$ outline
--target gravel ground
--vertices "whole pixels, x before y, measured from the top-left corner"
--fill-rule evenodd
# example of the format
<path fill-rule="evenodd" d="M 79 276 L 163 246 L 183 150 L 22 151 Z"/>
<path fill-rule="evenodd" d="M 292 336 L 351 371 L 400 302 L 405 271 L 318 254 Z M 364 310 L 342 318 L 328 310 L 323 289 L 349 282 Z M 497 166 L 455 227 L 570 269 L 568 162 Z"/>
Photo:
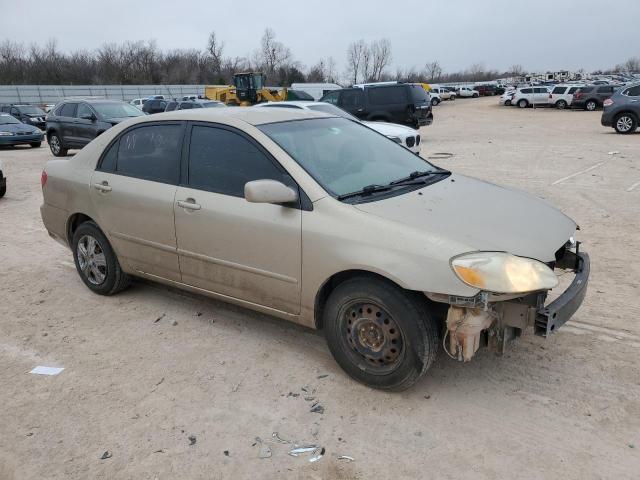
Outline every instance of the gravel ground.
<path fill-rule="evenodd" d="M 46 147 L 0 149 L 9 181 L 7 195 L 0 203 L 0 479 L 145 479 L 300 478 L 355 479 L 378 478 L 511 479 L 637 479 L 640 471 L 640 267 L 637 256 L 640 249 L 640 133 L 623 137 L 599 125 L 600 113 L 498 107 L 496 97 L 443 103 L 435 108 L 435 124 L 422 129 L 424 157 L 447 152 L 453 156 L 433 161 L 446 168 L 531 192 L 558 206 L 581 225 L 580 237 L 593 262 L 588 298 L 573 319 L 548 340 L 528 335 L 516 341 L 502 358 L 483 351 L 469 364 L 459 364 L 442 354 L 424 380 L 402 395 L 379 392 L 353 382 L 334 364 L 321 334 L 260 314 L 141 281 L 122 294 L 107 299 L 90 293 L 75 272 L 70 253 L 48 237 L 40 220 L 40 171 L 51 155 Z M 323 445 L 326 455 L 316 462 L 288 455 L 291 446 L 274 440 L 273 431 L 286 440 Z M 28 374 L 35 365 L 65 366 L 63 373 L 50 377 Z M 313 401 L 320 401 L 325 413 L 310 413 Z M 271 458 L 258 458 L 264 445 L 271 447 Z M 546 225 L 531 225 L 532 236 Z M 494 212 L 476 211 L 468 215 L 490 215 Z"/>

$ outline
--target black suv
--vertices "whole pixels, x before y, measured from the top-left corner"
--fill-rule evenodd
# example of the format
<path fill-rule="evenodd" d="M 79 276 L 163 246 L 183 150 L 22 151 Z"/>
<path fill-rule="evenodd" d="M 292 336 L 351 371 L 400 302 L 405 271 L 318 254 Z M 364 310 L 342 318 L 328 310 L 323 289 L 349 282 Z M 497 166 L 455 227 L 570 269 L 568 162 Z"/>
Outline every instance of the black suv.
<path fill-rule="evenodd" d="M 142 108 L 142 112 L 147 114 L 151 114 L 160 113 L 165 111 L 169 102 L 163 99 L 149 99 L 144 102 Z"/>
<path fill-rule="evenodd" d="M 4 113 L 8 113 L 23 123 L 35 126 L 43 130 L 45 129 L 45 121 L 46 113 L 40 108 L 32 105 L 24 104 L 9 104 L 0 106 L 0 112 Z"/>
<path fill-rule="evenodd" d="M 593 111 L 600 107 L 602 107 L 605 100 L 611 97 L 620 87 L 616 85 L 591 85 L 582 87 L 573 94 L 571 106 L 575 108 L 582 108 L 589 111 Z"/>
<path fill-rule="evenodd" d="M 46 135 L 52 153 L 56 156 L 65 156 L 69 148 L 81 148 L 106 130 L 128 118 L 145 115 L 139 109 L 127 103 L 117 100 L 68 100 L 60 103 L 52 110 L 46 118 Z"/>
<path fill-rule="evenodd" d="M 330 103 L 347 111 L 362 120 L 373 121 L 383 121 L 407 125 L 417 129 L 421 126 L 430 125 L 433 120 L 430 97 L 420 84 L 399 83 L 388 85 L 375 85 L 334 90 L 325 94 L 319 101 Z"/>
<path fill-rule="evenodd" d="M 601 125 L 606 126 L 613 127 L 618 133 L 627 134 L 635 132 L 640 122 L 640 83 L 628 85 L 620 89 L 610 98 L 604 101 L 604 108 L 601 119 Z"/>

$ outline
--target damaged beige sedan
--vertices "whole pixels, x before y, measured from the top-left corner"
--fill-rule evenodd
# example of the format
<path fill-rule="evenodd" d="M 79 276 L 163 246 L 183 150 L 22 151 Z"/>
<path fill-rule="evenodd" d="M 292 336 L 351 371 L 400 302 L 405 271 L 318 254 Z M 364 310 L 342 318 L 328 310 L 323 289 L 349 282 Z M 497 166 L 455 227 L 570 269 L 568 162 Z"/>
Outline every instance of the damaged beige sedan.
<path fill-rule="evenodd" d="M 217 110 L 188 110 L 135 118 L 109 129 L 72 158 L 49 160 L 42 175 L 43 197 L 42 218 L 50 235 L 71 249 L 80 278 L 96 294 L 111 295 L 127 287 L 132 277 L 141 277 L 217 298 L 324 331 L 332 355 L 350 376 L 372 387 L 399 391 L 410 386 L 428 370 L 440 348 L 458 360 L 469 361 L 482 345 L 502 353 L 508 341 L 529 330 L 546 337 L 576 312 L 586 293 L 590 261 L 574 239 L 576 224 L 562 213 L 533 196 L 442 170 L 360 123 L 319 113 L 281 109 L 232 108 Z M 558 286 L 558 275 L 569 272 L 574 279 L 551 303 L 546 295 Z"/>

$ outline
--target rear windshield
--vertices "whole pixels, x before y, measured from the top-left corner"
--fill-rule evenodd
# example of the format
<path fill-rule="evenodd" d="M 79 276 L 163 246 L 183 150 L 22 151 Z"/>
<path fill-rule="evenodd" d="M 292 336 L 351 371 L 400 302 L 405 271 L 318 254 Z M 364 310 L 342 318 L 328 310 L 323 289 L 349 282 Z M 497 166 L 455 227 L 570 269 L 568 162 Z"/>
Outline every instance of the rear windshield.
<path fill-rule="evenodd" d="M 4 114 L 0 114 L 0 125 L 7 124 L 18 124 L 23 123 L 10 115 Z"/>
<path fill-rule="evenodd" d="M 416 103 L 424 103 L 429 102 L 428 95 L 426 91 L 422 86 L 418 85 L 408 85 L 410 93 L 411 91 L 411 96 L 415 104 Z"/>

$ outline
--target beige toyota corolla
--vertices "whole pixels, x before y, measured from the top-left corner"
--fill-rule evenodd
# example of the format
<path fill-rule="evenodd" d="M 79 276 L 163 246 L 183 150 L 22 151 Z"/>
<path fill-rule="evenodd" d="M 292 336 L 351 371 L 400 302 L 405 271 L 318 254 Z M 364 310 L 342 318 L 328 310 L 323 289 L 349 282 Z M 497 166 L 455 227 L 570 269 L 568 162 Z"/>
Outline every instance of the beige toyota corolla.
<path fill-rule="evenodd" d="M 439 348 L 458 360 L 469 361 L 481 345 L 502 353 L 507 341 L 528 330 L 546 336 L 572 316 L 584 299 L 589 273 L 589 259 L 575 240 L 576 223 L 536 197 L 440 169 L 380 134 L 354 121 L 325 114 L 285 109 L 230 108 L 218 110 L 187 110 L 131 119 L 105 132 L 72 158 L 49 160 L 42 175 L 43 196 L 42 219 L 51 236 L 71 249 L 79 275 L 91 291 L 108 296 L 126 288 L 133 275 L 218 298 L 314 328 L 323 329 L 333 357 L 350 376 L 372 387 L 399 390 L 409 387 L 430 367 Z M 548 292 L 558 286 L 558 275 L 569 271 L 574 280 L 551 302 L 546 301 Z"/>

